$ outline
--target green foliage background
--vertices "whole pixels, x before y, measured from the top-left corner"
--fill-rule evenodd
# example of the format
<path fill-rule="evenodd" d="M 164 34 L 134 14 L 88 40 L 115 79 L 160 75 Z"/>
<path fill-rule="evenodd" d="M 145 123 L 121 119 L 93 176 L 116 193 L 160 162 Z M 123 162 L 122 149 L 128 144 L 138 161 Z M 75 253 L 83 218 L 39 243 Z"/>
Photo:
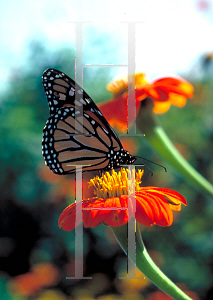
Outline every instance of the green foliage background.
<path fill-rule="evenodd" d="M 59 229 L 57 223 L 58 217 L 67 204 L 74 200 L 74 195 L 69 197 L 61 197 L 60 201 L 53 201 L 53 192 L 57 183 L 45 182 L 40 175 L 39 170 L 44 164 L 41 149 L 42 131 L 49 114 L 47 102 L 43 89 L 41 77 L 44 70 L 51 67 L 61 70 L 74 79 L 75 53 L 69 49 L 63 49 L 58 52 L 49 52 L 41 45 L 36 43 L 31 46 L 31 53 L 29 57 L 29 68 L 12 70 L 9 88 L 1 97 L 0 106 L 0 187 L 1 191 L 0 214 L 0 291 L 1 299 L 48 299 L 41 297 L 45 290 L 54 290 L 56 299 L 78 299 L 78 291 L 82 290 L 93 299 L 107 294 L 120 296 L 120 299 L 126 299 L 115 283 L 115 279 L 126 266 L 126 258 L 117 244 L 109 237 L 109 229 L 102 225 L 94 229 L 85 229 L 84 240 L 84 259 L 86 271 L 85 276 L 92 276 L 96 278 L 93 274 L 105 274 L 104 280 L 108 283 L 98 288 L 89 289 L 88 280 L 76 281 L 66 280 L 66 276 L 70 276 L 66 268 L 67 264 L 74 261 L 74 246 L 75 236 L 74 232 L 65 232 Z M 162 258 L 162 269 L 175 283 L 185 283 L 189 289 L 197 293 L 201 299 L 210 299 L 213 292 L 212 279 L 213 255 L 213 200 L 198 192 L 170 169 L 167 165 L 168 173 L 164 173 L 163 169 L 154 168 L 154 177 L 150 177 L 149 171 L 144 177 L 143 185 L 153 185 L 173 189 L 184 195 L 188 203 L 176 217 L 174 223 L 171 227 L 165 228 L 155 226 L 151 228 L 142 228 L 143 238 L 148 250 L 157 252 L 157 257 Z M 192 83 L 195 89 L 195 95 L 193 99 L 188 101 L 184 108 L 173 107 L 165 114 L 159 116 L 160 122 L 171 139 L 181 150 L 187 159 L 204 177 L 213 183 L 213 120 L 212 116 L 213 106 L 213 75 L 209 73 L 199 81 L 193 82 L 191 78 L 184 78 Z M 58 282 L 52 286 L 43 288 L 33 295 L 24 297 L 11 291 L 9 283 L 17 276 L 29 272 L 33 266 L 41 262 L 49 262 L 58 268 L 60 275 Z M 86 68 L 84 75 L 84 88 L 96 103 L 110 98 L 110 94 L 105 89 L 106 84 L 113 79 L 113 73 L 108 69 L 98 69 Z M 146 144 L 134 139 L 132 142 L 137 144 L 139 155 L 163 164 L 156 155 L 152 153 Z M 149 285 L 138 294 L 139 299 L 146 299 L 155 289 L 154 285 Z M 70 182 L 74 181 L 74 177 L 70 176 Z"/>

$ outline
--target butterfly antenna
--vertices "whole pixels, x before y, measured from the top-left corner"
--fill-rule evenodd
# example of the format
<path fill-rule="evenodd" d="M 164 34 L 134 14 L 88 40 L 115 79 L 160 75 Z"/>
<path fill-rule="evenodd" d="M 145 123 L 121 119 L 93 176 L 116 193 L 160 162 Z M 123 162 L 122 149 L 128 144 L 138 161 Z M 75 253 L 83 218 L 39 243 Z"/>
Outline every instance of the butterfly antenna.
<path fill-rule="evenodd" d="M 136 156 L 134 157 L 145 160 L 152 163 L 161 167 L 165 170 L 166 173 L 167 171 L 167 169 L 163 166 L 157 163 L 142 157 Z M 147 168 L 151 170 L 151 169 L 146 166 Z M 153 172 L 152 171 L 152 173 L 153 173 Z"/>
<path fill-rule="evenodd" d="M 142 164 L 142 166 L 144 166 L 151 172 L 151 176 L 155 175 L 154 174 L 153 170 L 150 168 L 139 159 L 139 160 Z M 135 157 L 136 157 L 136 156 L 135 155 Z M 138 157 L 137 156 L 137 158 L 138 158 Z"/>

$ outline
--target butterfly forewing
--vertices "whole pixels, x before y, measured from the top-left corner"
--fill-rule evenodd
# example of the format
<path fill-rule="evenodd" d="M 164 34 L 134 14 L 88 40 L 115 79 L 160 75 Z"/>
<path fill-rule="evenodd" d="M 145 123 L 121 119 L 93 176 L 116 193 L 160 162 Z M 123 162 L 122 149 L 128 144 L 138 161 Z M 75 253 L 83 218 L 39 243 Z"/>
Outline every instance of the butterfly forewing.
<path fill-rule="evenodd" d="M 77 165 L 82 165 L 83 171 L 111 169 L 117 167 L 126 162 L 131 163 L 136 159 L 124 150 L 120 141 L 116 134 L 95 104 L 85 91 L 70 78 L 60 71 L 53 69 L 47 69 L 43 75 L 43 85 L 48 100 L 50 112 L 50 116 L 43 131 L 43 138 L 42 143 L 43 155 L 48 166 L 55 174 L 69 174 L 75 172 Z"/>

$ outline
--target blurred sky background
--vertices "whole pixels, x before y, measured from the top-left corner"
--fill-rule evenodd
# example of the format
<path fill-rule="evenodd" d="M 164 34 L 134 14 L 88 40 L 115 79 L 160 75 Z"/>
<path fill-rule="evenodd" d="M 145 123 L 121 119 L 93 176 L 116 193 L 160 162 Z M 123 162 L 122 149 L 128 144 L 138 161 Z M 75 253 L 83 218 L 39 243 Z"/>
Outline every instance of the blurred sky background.
<path fill-rule="evenodd" d="M 195 76 L 199 76 L 199 71 L 194 73 L 194 68 L 200 56 L 212 51 L 213 21 L 213 1 L 184 0 L 172 1 L 164 0 L 158 1 L 154 0 L 144 1 L 101 1 L 93 0 L 87 1 L 81 0 L 77 1 L 67 0 L 43 0 L 31 1 L 23 0 L 17 1 L 16 0 L 0 1 L 0 34 L 1 38 L 0 75 L 1 89 L 5 89 L 7 80 L 9 77 L 11 68 L 27 67 L 30 44 L 33 40 L 41 41 L 47 48 L 52 49 L 62 48 L 64 45 L 73 47 L 75 40 L 75 25 L 71 22 L 80 21 L 89 22 L 83 26 L 83 63 L 89 64 L 96 63 L 127 63 L 127 21 L 134 21 L 143 22 L 136 25 L 136 71 L 144 71 L 151 77 L 174 74 L 179 74 L 183 75 L 191 71 Z M 97 44 L 100 36 L 101 43 Z M 101 37 L 105 36 L 104 43 Z M 93 47 L 95 42 L 98 47 Z"/>

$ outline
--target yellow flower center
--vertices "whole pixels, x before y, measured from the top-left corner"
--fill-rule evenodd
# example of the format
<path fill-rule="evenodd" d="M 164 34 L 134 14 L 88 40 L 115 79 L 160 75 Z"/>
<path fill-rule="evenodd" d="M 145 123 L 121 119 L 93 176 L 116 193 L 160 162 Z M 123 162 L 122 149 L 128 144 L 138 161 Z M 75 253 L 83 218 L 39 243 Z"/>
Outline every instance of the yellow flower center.
<path fill-rule="evenodd" d="M 111 176 L 109 172 L 107 172 L 100 177 L 96 176 L 96 177 L 90 180 L 89 185 L 93 187 L 94 189 L 94 193 L 98 198 L 102 198 L 106 199 L 112 197 L 118 197 L 122 195 L 126 195 L 136 192 L 134 191 L 139 191 L 140 188 L 141 178 L 143 175 L 143 170 L 138 170 L 136 173 L 133 169 L 131 173 L 128 169 L 120 168 L 122 169 L 118 173 L 113 170 L 115 169 L 112 170 L 112 174 Z"/>

